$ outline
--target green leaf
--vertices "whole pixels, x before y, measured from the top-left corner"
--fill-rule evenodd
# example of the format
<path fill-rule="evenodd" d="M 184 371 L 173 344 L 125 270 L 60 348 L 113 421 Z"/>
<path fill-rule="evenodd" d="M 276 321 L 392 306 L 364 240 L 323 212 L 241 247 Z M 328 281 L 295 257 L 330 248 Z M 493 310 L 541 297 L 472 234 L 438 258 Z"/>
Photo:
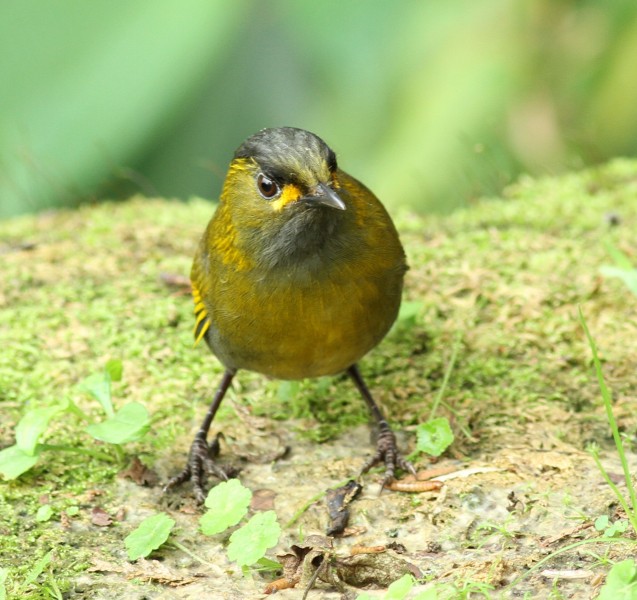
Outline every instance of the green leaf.
<path fill-rule="evenodd" d="M 615 266 L 601 266 L 600 271 L 604 276 L 619 278 L 629 289 L 633 294 L 637 295 L 637 270 L 631 262 L 627 255 L 623 253 L 620 249 L 608 241 L 604 243 L 606 249 L 613 259 Z"/>
<path fill-rule="evenodd" d="M 438 586 L 433 586 L 428 588 L 417 594 L 412 600 L 438 600 Z"/>
<path fill-rule="evenodd" d="M 123 369 L 123 365 L 121 360 L 117 359 L 112 359 L 107 362 L 105 366 L 105 370 L 111 380 L 116 382 L 121 381 L 122 377 Z"/>
<path fill-rule="evenodd" d="M 215 535 L 238 523 L 246 515 L 252 496 L 252 492 L 241 484 L 236 478 L 220 483 L 211 489 L 205 501 L 205 506 L 210 509 L 200 518 L 200 529 L 206 535 Z"/>
<path fill-rule="evenodd" d="M 50 551 L 34 564 L 34 565 L 28 572 L 22 584 L 22 589 L 26 588 L 27 586 L 36 581 L 39 576 L 44 570 L 48 566 L 52 559 L 52 551 Z"/>
<path fill-rule="evenodd" d="M 400 578 L 395 581 L 389 586 L 383 600 L 404 600 L 414 584 L 414 580 L 413 576 L 409 574 L 405 574 Z"/>
<path fill-rule="evenodd" d="M 6 568 L 0 568 L 0 600 L 6 600 L 7 597 L 5 584 L 9 573 L 9 570 Z"/>
<path fill-rule="evenodd" d="M 604 537 L 610 538 L 615 537 L 622 534 L 627 530 L 628 526 L 628 521 L 623 519 L 617 521 L 613 523 L 606 529 L 604 533 Z"/>
<path fill-rule="evenodd" d="M 132 402 L 125 405 L 110 418 L 100 423 L 88 425 L 85 429 L 89 434 L 98 440 L 113 444 L 121 444 L 138 440 L 146 434 L 150 427 L 149 415 L 145 407 L 141 404 L 137 402 Z"/>
<path fill-rule="evenodd" d="M 632 268 L 630 269 L 625 269 L 620 267 L 610 266 L 602 266 L 600 269 L 601 274 L 607 277 L 617 278 L 620 279 L 633 294 L 637 295 L 637 269 Z"/>
<path fill-rule="evenodd" d="M 28 411 L 22 418 L 17 425 L 15 430 L 16 440 L 16 445 L 26 454 L 33 456 L 35 453 L 39 438 L 47 428 L 50 420 L 56 415 L 65 410 L 65 406 L 57 405 L 51 407 L 35 409 Z"/>
<path fill-rule="evenodd" d="M 594 525 L 595 529 L 598 531 L 603 531 L 608 527 L 609 523 L 609 517 L 606 515 L 601 515 L 595 520 Z"/>
<path fill-rule="evenodd" d="M 0 472 L 6 480 L 15 479 L 33 467 L 37 462 L 39 457 L 37 452 L 33 455 L 25 454 L 16 444 L 0 451 Z"/>
<path fill-rule="evenodd" d="M 53 515 L 53 510 L 51 506 L 47 504 L 41 506 L 38 510 L 36 514 L 36 521 L 41 522 L 45 522 L 50 520 Z"/>
<path fill-rule="evenodd" d="M 166 542 L 176 522 L 164 513 L 159 513 L 143 520 L 138 527 L 127 536 L 124 541 L 127 551 L 129 559 L 133 561 L 141 557 L 145 557 Z"/>
<path fill-rule="evenodd" d="M 421 452 L 434 456 L 440 456 L 454 440 L 454 436 L 447 419 L 448 418 L 440 417 L 418 425 L 417 432 L 417 449 Z"/>
<path fill-rule="evenodd" d="M 637 596 L 637 565 L 633 559 L 628 559 L 615 564 L 609 572 L 604 586 L 603 586 L 597 599 L 600 600 L 634 600 Z"/>
<path fill-rule="evenodd" d="M 616 266 L 624 270 L 628 270 L 635 269 L 631 262 L 627 255 L 616 246 L 616 245 L 609 241 L 605 241 L 604 244 L 605 248 L 612 258 Z"/>
<path fill-rule="evenodd" d="M 97 373 L 86 378 L 79 384 L 79 388 L 95 398 L 101 405 L 107 417 L 112 418 L 115 413 L 112 402 L 110 380 L 106 373 Z"/>
<path fill-rule="evenodd" d="M 260 572 L 279 571 L 284 567 L 279 562 L 275 561 L 263 556 L 255 564 L 259 566 L 256 570 Z"/>
<path fill-rule="evenodd" d="M 249 521 L 230 536 L 230 543 L 227 550 L 228 558 L 241 566 L 246 566 L 254 564 L 265 554 L 266 550 L 277 544 L 281 531 L 274 511 L 265 511 L 253 515 Z"/>
<path fill-rule="evenodd" d="M 400 307 L 397 322 L 400 326 L 405 326 L 410 327 L 415 325 L 417 317 L 424 307 L 424 302 L 420 301 L 403 301 Z"/>

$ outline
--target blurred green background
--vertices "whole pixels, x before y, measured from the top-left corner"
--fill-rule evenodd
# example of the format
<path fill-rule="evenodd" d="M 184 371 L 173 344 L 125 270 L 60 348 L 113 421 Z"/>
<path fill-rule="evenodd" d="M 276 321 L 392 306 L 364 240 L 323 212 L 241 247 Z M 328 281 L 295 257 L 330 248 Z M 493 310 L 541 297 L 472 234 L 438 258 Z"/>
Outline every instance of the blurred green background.
<path fill-rule="evenodd" d="M 0 7 L 0 217 L 140 193 L 183 198 L 195 195 L 217 198 L 230 155 L 245 137 L 266 126 L 293 125 L 319 133 L 337 152 L 341 166 L 368 184 L 388 206 L 406 205 L 425 211 L 445 211 L 498 191 L 520 173 L 543 174 L 600 162 L 612 156 L 637 154 L 637 3 L 633 0 L 400 0 L 325 0 L 310 2 L 279 0 L 2 0 Z"/>

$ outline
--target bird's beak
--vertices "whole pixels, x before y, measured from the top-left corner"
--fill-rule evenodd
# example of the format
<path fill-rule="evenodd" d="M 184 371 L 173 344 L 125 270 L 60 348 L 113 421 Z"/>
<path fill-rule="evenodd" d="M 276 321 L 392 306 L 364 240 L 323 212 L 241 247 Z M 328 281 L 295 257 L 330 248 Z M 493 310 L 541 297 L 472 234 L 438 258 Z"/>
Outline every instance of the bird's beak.
<path fill-rule="evenodd" d="M 345 210 L 346 206 L 344 202 L 334 190 L 324 183 L 318 183 L 316 187 L 312 191 L 312 193 L 303 197 L 303 200 L 313 203 L 324 205 L 333 208 L 341 210 Z"/>

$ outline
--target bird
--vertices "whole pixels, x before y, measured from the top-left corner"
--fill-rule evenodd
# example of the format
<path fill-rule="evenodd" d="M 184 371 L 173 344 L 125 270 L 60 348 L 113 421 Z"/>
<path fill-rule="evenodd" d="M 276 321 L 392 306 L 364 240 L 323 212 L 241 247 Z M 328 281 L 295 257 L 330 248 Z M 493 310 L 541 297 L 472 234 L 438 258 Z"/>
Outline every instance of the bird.
<path fill-rule="evenodd" d="M 407 263 L 397 231 L 385 207 L 365 185 L 339 168 L 334 151 L 316 134 L 294 127 L 264 128 L 244 141 L 234 153 L 222 189 L 220 200 L 195 252 L 191 273 L 195 320 L 195 345 L 203 339 L 225 370 L 204 419 L 192 442 L 185 468 L 167 483 L 166 490 L 190 480 L 198 503 L 205 501 L 204 481 L 209 474 L 225 480 L 228 474 L 213 461 L 219 444 L 207 441 L 212 421 L 237 371 L 252 371 L 273 379 L 292 380 L 349 374 L 368 407 L 375 424 L 376 446 L 374 454 L 363 464 L 361 475 L 381 462 L 386 467 L 382 487 L 394 479 L 397 467 L 414 473 L 414 467 L 401 455 L 393 432 L 360 373 L 357 363 L 385 337 L 398 315 Z"/>

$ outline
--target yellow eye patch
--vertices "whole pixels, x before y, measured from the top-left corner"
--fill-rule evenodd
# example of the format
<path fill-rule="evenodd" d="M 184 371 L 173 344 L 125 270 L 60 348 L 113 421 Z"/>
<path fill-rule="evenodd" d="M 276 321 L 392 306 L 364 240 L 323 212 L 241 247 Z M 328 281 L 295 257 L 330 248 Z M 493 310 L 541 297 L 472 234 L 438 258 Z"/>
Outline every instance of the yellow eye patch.
<path fill-rule="evenodd" d="M 290 203 L 297 201 L 302 195 L 300 188 L 293 184 L 284 184 L 281 194 L 276 200 L 271 203 L 274 210 L 277 211 L 281 211 L 284 207 Z"/>

